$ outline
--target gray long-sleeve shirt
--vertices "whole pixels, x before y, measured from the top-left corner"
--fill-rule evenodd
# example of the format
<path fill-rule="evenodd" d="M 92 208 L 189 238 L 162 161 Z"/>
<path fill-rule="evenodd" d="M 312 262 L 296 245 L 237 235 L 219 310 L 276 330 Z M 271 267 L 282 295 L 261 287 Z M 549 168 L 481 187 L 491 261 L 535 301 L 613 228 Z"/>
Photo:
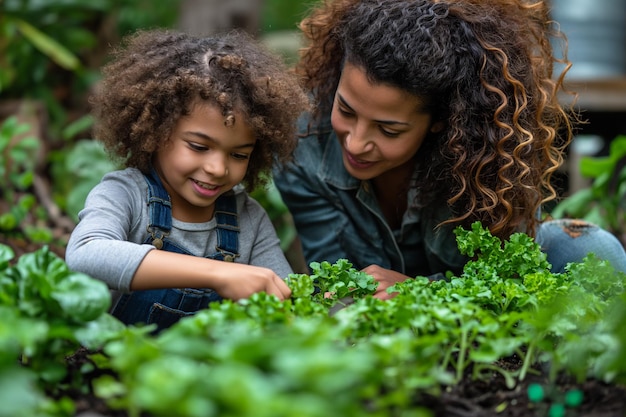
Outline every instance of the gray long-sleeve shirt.
<path fill-rule="evenodd" d="M 68 242 L 65 259 L 69 268 L 89 275 L 106 283 L 114 293 L 114 299 L 122 292 L 128 292 L 133 276 L 146 254 L 155 248 L 151 245 L 142 243 L 146 240 L 149 217 L 147 201 L 148 187 L 143 175 L 139 170 L 133 168 L 107 173 L 88 195 L 84 208 L 79 214 L 79 221 Z M 239 255 L 234 262 L 270 268 L 278 275 L 284 278 L 293 272 L 282 250 L 274 228 L 267 214 L 260 204 L 250 197 L 240 185 L 233 190 L 236 195 L 239 228 Z M 205 223 L 186 223 L 173 218 L 169 237 L 197 256 L 207 256 L 215 253 L 217 234 L 215 218 Z"/>

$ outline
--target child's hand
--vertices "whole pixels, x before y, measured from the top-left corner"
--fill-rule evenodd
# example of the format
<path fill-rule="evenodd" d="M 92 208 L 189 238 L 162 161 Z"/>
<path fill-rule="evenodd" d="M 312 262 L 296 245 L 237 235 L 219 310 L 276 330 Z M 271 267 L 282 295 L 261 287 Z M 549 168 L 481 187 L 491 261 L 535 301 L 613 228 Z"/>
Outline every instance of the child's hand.
<path fill-rule="evenodd" d="M 283 279 L 282 279 L 271 270 L 267 268 L 240 264 L 225 263 L 230 267 L 226 277 L 218 280 L 217 285 L 213 288 L 224 298 L 237 300 L 250 297 L 253 293 L 264 292 L 276 296 L 281 300 L 285 300 L 291 296 L 291 291 Z"/>
<path fill-rule="evenodd" d="M 140 290 L 166 288 L 212 288 L 224 298 L 237 300 L 250 297 L 252 294 L 263 291 L 276 296 L 281 300 L 291 297 L 291 291 L 285 282 L 270 269 L 261 267 L 222 261 L 154 249 L 148 252 L 135 274 L 131 286 L 131 290 Z"/>

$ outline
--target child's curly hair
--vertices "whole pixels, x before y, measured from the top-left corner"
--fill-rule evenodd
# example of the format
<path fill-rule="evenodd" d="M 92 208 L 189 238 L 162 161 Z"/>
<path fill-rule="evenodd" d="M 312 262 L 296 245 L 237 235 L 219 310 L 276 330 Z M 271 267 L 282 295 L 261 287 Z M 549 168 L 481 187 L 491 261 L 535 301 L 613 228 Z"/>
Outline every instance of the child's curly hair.
<path fill-rule="evenodd" d="M 524 231 L 533 236 L 538 221 L 536 214 L 543 203 L 557 197 L 550 178 L 563 162 L 563 152 L 571 139 L 576 116 L 564 110 L 558 101 L 557 92 L 563 88 L 563 78 L 570 65 L 566 57 L 557 60 L 552 53 L 550 37 L 565 39 L 550 22 L 547 3 L 538 0 L 328 0 L 301 22 L 300 27 L 308 43 L 303 47 L 297 70 L 304 78 L 305 87 L 313 93 L 318 105 L 315 115 L 321 117 L 330 112 L 343 65 L 347 61 L 364 69 L 371 81 L 397 87 L 419 97 L 436 120 L 444 121 L 444 131 L 426 139 L 417 155 L 420 173 L 417 187 L 421 205 L 426 207 L 435 199 L 444 199 L 453 210 L 454 217 L 442 223 L 466 225 L 478 219 L 495 235 L 505 238 L 515 231 Z M 566 63 L 564 72 L 553 79 L 554 62 Z"/>
<path fill-rule="evenodd" d="M 208 101 L 220 107 L 226 119 L 234 111 L 240 112 L 256 134 L 257 140 L 243 182 L 249 192 L 266 182 L 274 162 L 286 160 L 292 155 L 295 145 L 296 120 L 301 113 L 308 109 L 308 98 L 302 89 L 295 74 L 287 68 L 278 56 L 269 51 L 243 32 L 237 31 L 213 37 L 201 38 L 178 32 L 165 30 L 138 31 L 129 37 L 112 54 L 114 59 L 103 68 L 103 79 L 90 100 L 95 118 L 94 134 L 114 157 L 122 159 L 127 167 L 135 167 L 145 173 L 149 171 L 154 152 L 165 144 L 179 118 L 190 113 L 192 105 L 199 99 Z"/>

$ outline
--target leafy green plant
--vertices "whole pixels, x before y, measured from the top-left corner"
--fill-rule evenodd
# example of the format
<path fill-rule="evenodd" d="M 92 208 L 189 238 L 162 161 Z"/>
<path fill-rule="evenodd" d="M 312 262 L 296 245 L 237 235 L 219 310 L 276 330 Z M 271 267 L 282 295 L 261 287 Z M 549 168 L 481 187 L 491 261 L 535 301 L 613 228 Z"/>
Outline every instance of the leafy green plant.
<path fill-rule="evenodd" d="M 464 253 L 473 255 L 460 275 L 432 282 L 426 277 L 411 278 L 388 289 L 396 295 L 385 301 L 372 297 L 376 287 L 372 278 L 354 269 L 348 260 L 313 263 L 310 274 L 291 274 L 287 281 L 293 296 L 284 301 L 262 292 L 243 300 L 215 303 L 154 336 L 151 326 L 123 326 L 106 313 L 105 290 L 98 281 L 91 294 L 89 277 L 76 276 L 46 250 L 20 257 L 15 263 L 10 249 L 0 246 L 0 314 L 5 318 L 0 329 L 0 375 L 16 370 L 11 358 L 18 354 L 27 373 L 21 389 L 28 389 L 28 380 L 63 399 L 68 382 L 58 378 L 59 354 L 80 344 L 91 349 L 92 364 L 107 372 L 88 382 L 78 375 L 72 383 L 94 388 L 94 393 L 110 406 L 134 417 L 143 415 L 189 417 L 231 416 L 246 417 L 276 417 L 395 416 L 428 417 L 434 415 L 424 404 L 466 378 L 475 381 L 502 377 L 513 390 L 529 373 L 548 371 L 541 397 L 533 394 L 535 411 L 552 401 L 555 410 L 575 410 L 581 400 L 553 390 L 559 374 L 572 375 L 579 383 L 592 376 L 608 382 L 626 380 L 626 332 L 622 323 L 626 316 L 625 274 L 616 272 L 608 263 L 591 255 L 582 262 L 568 265 L 564 273 L 553 274 L 540 249 L 527 235 L 519 234 L 502 243 L 477 223 L 468 230 L 457 229 L 457 242 Z M 71 416 L 67 403 L 46 401 L 37 390 L 29 403 L 43 416 Z M 502 366 L 511 357 L 522 362 L 522 367 Z M 352 303 L 342 304 L 345 297 L 354 298 Z M 87 307 L 79 300 L 92 300 Z M 14 325 L 22 330 L 5 330 Z"/>
<path fill-rule="evenodd" d="M 90 117 L 82 117 L 89 111 L 85 98 L 98 79 L 101 66 L 106 60 L 109 46 L 118 42 L 121 36 L 144 27 L 172 27 L 177 20 L 179 1 L 166 0 L 155 3 L 148 0 L 97 0 L 86 2 L 79 0 L 48 0 L 44 1 L 0 0 L 0 101 L 4 112 L 0 116 L 0 123 L 6 123 L 0 139 L 1 176 L 0 193 L 4 200 L 1 204 L 0 232 L 24 246 L 47 244 L 62 249 L 66 233 L 75 217 L 90 187 L 95 184 L 94 177 L 106 170 L 96 159 L 92 174 L 87 175 L 84 168 L 87 155 L 93 157 L 98 153 L 85 143 L 74 144 L 88 132 L 91 126 Z M 39 110 L 31 119 L 34 135 L 22 138 L 17 142 L 15 138 L 25 127 L 16 127 L 12 119 L 2 120 L 13 112 L 13 108 L 21 108 L 34 102 Z M 30 188 L 33 182 L 35 160 L 39 161 L 41 185 L 35 194 Z M 27 150 L 30 157 L 23 158 Z"/>
<path fill-rule="evenodd" d="M 601 157 L 595 157 L 587 156 L 582 158 L 580 164 L 580 172 L 585 177 L 593 179 L 591 186 L 576 192 L 556 205 L 551 213 L 553 217 L 558 218 L 570 217 L 584 219 L 615 233 L 626 245 L 626 135 L 620 135 L 611 141 L 609 155 Z"/>
<path fill-rule="evenodd" d="M 582 264 L 571 264 L 565 274 L 552 274 L 540 248 L 523 233 L 503 244 L 477 224 L 470 231 L 457 230 L 461 249 L 476 256 L 458 277 L 432 282 L 423 276 L 408 280 L 390 289 L 397 296 L 385 302 L 371 297 L 376 286 L 346 261 L 312 263 L 312 275 L 292 274 L 287 281 L 295 297 L 282 302 L 261 293 L 240 302 L 224 301 L 179 322 L 153 340 L 145 329 L 128 329 L 127 336 L 104 347 L 121 379 L 106 377 L 96 383 L 97 391 L 115 406 L 137 415 L 145 410 L 157 416 L 175 414 L 181 417 L 207 415 L 314 415 L 390 415 L 396 410 L 429 416 L 419 405 L 420 394 L 438 395 L 442 386 L 453 385 L 465 377 L 476 379 L 491 378 L 494 372 L 504 377 L 511 389 L 535 368 L 550 368 L 552 382 L 559 372 L 571 372 L 579 377 L 592 376 L 625 375 L 622 369 L 607 359 L 617 359 L 620 345 L 598 342 L 615 339 L 617 328 L 602 324 L 611 305 L 623 294 L 624 274 L 618 274 L 605 262 L 589 256 Z M 498 361 L 513 355 L 523 359 L 523 367 L 511 370 L 497 365 Z M 353 294 L 355 301 L 329 316 L 329 310 L 347 294 Z M 237 395 L 224 387 L 235 385 L 243 388 Z M 199 382 L 211 374 L 210 382 Z M 286 397 L 296 399 L 288 406 Z M 176 378 L 159 378 L 176 373 Z"/>
<path fill-rule="evenodd" d="M 49 59 L 62 68 L 75 72 L 81 68 L 81 64 L 76 55 L 53 37 L 36 27 L 38 23 L 46 27 L 44 31 L 55 27 L 52 25 L 35 21 L 36 17 L 44 17 L 45 8 L 37 7 L 28 8 L 24 2 L 7 0 L 2 3 L 2 15 L 0 19 L 0 28 L 4 36 L 0 48 L 4 54 L 1 63 L 0 92 L 9 92 L 14 89 L 33 87 L 27 83 L 41 80 L 44 75 L 41 71 L 34 71 L 22 72 L 24 65 L 43 63 L 40 58 Z M 93 46 L 94 35 L 82 33 L 80 38 L 88 42 L 92 40 L 91 46 Z M 24 62 L 21 59 L 31 54 L 31 57 Z M 33 78 L 27 78 L 27 75 L 33 75 Z M 77 28 L 68 28 L 73 31 Z M 59 34 L 58 30 L 52 33 Z"/>
<path fill-rule="evenodd" d="M 68 99 L 70 92 L 77 96 L 85 92 L 93 76 L 81 56 L 81 52 L 93 49 L 96 45 L 96 34 L 85 24 L 102 12 L 102 2 L 91 2 L 80 6 L 77 1 L 62 2 L 56 0 L 44 3 L 36 3 L 17 0 L 5 0 L 0 5 L 0 30 L 3 35 L 0 44 L 0 99 L 27 99 L 38 100 L 44 104 L 51 123 L 50 127 L 53 132 L 66 122 L 67 114 L 63 101 Z"/>
<path fill-rule="evenodd" d="M 63 154 L 59 155 L 58 162 L 54 164 L 52 173 L 55 180 L 55 201 L 68 215 L 73 221 L 78 222 L 78 212 L 83 208 L 87 196 L 91 190 L 102 178 L 105 174 L 119 168 L 119 165 L 112 161 L 100 142 L 89 139 L 83 139 L 77 141 L 63 150 Z"/>
<path fill-rule="evenodd" d="M 0 90 L 0 99 L 35 99 L 45 103 L 51 123 L 52 137 L 57 138 L 62 126 L 71 121 L 67 108 L 84 100 L 84 95 L 96 80 L 99 68 L 105 56 L 105 51 L 99 46 L 116 42 L 121 35 L 141 27 L 174 25 L 177 14 L 178 1 L 168 0 L 156 3 L 143 0 L 96 0 L 87 2 L 80 0 L 48 0 L 41 2 L 18 0 L 3 0 L 0 4 Z"/>
<path fill-rule="evenodd" d="M 327 261 L 320 262 L 311 262 L 310 267 L 312 272 L 310 276 L 314 282 L 318 290 L 315 296 L 320 303 L 325 304 L 328 300 L 329 306 L 346 297 L 359 298 L 363 298 L 374 293 L 378 284 L 371 276 L 361 271 L 355 269 L 349 261 L 345 259 L 339 259 L 333 264 Z"/>
<path fill-rule="evenodd" d="M 33 182 L 36 159 L 40 146 L 39 139 L 29 134 L 30 126 L 19 122 L 17 117 L 13 116 L 6 119 L 0 126 L 0 154 L 2 163 L 0 163 L 0 192 L 5 204 L 9 205 L 9 210 L 0 215 L 0 231 L 16 230 L 34 205 L 35 197 L 28 191 Z"/>
<path fill-rule="evenodd" d="M 60 382 L 66 375 L 65 357 L 81 346 L 93 347 L 102 342 L 110 330 L 118 330 L 120 323 L 112 320 L 105 314 L 110 304 L 110 297 L 106 285 L 83 274 L 70 271 L 64 261 L 45 247 L 35 252 L 22 255 L 14 265 L 8 262 L 14 257 L 13 251 L 7 246 L 0 244 L 0 256 L 3 261 L 0 270 L 0 307 L 11 309 L 17 320 L 28 320 L 32 322 L 28 338 L 20 339 L 22 363 L 37 372 L 45 383 L 54 385 Z"/>

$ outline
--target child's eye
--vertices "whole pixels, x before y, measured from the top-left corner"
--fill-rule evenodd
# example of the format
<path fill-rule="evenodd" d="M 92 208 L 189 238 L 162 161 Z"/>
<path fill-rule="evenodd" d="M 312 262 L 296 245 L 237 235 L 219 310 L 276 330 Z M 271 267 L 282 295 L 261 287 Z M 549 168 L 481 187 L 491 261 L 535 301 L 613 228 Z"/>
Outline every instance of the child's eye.
<path fill-rule="evenodd" d="M 249 159 L 249 154 L 238 153 L 235 153 L 231 154 L 234 159 L 241 160 L 245 160 Z"/>

